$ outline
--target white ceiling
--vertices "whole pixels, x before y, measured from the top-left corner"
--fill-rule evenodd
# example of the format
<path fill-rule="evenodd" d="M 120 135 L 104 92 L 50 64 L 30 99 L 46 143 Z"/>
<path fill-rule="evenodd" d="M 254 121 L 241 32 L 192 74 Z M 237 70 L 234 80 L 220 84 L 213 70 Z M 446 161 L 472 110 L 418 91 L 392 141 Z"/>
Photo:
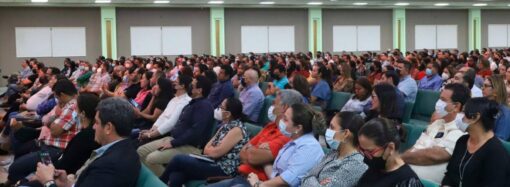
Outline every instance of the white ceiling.
<path fill-rule="evenodd" d="M 406 8 L 471 8 L 474 3 L 486 3 L 489 5 L 481 8 L 501 8 L 510 9 L 510 0 L 224 0 L 224 5 L 210 5 L 206 2 L 210 0 L 170 0 L 170 3 L 166 4 L 154 4 L 152 0 L 111 0 L 111 3 L 107 4 L 95 4 L 93 0 L 48 0 L 48 3 L 33 3 L 29 0 L 0 0 L 0 6 L 116 6 L 137 7 L 141 6 L 148 7 L 208 7 L 212 6 L 235 7 L 278 7 L 282 8 L 287 7 L 316 7 L 318 6 L 307 5 L 309 1 L 322 2 L 323 4 L 317 7 L 327 8 L 393 8 L 397 6 L 393 5 L 398 2 L 407 2 L 411 4 Z M 451 4 L 445 7 L 435 7 L 434 3 L 444 3 L 446 2 Z M 369 4 L 365 6 L 354 6 L 353 2 L 365 2 Z M 263 1 L 272 1 L 276 3 L 272 5 L 259 5 Z"/>

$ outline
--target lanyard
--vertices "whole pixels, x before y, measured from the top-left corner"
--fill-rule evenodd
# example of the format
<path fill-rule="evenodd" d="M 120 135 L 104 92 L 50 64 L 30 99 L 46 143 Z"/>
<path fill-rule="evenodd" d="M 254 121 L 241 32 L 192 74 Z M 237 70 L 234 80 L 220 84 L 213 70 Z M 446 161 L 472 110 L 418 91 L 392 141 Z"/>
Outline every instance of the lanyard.
<path fill-rule="evenodd" d="M 462 183 L 466 167 L 474 156 L 474 154 L 468 159 L 464 165 L 464 167 L 462 167 L 462 165 L 467 154 L 467 146 L 466 149 L 465 154 L 464 154 L 460 163 L 459 168 L 460 181 L 459 186 L 462 187 Z"/>

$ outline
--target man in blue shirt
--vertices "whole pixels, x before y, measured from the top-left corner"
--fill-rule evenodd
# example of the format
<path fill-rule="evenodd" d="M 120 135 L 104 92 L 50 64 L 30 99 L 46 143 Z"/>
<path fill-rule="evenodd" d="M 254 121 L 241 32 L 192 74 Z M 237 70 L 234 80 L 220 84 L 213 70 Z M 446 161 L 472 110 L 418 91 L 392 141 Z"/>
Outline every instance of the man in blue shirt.
<path fill-rule="evenodd" d="M 220 68 L 221 68 L 217 77 L 218 81 L 214 84 L 208 97 L 208 99 L 214 108 L 217 108 L 221 103 L 224 99 L 235 96 L 234 95 L 234 90 L 232 82 L 230 80 L 233 74 L 233 70 L 231 66 L 227 65 L 221 65 Z"/>
<path fill-rule="evenodd" d="M 401 79 L 398 85 L 397 86 L 400 91 L 404 94 L 405 100 L 405 101 L 410 102 L 415 102 L 416 97 L 418 88 L 416 82 L 410 75 L 411 66 L 412 66 L 410 62 L 402 60 L 398 60 L 396 68 L 398 74 L 400 75 L 400 79 Z"/>
<path fill-rule="evenodd" d="M 273 71 L 273 75 L 272 73 L 273 78 L 273 82 L 274 86 L 275 86 L 279 89 L 285 89 L 285 87 L 288 83 L 288 79 L 286 75 L 285 65 L 284 67 L 282 64 L 278 64 L 274 70 Z"/>
<path fill-rule="evenodd" d="M 429 90 L 435 91 L 439 91 L 442 85 L 443 79 L 438 75 L 439 65 L 437 62 L 430 62 L 427 64 L 426 75 L 426 76 L 420 80 L 419 84 L 418 89 Z"/>
<path fill-rule="evenodd" d="M 243 113 L 253 122 L 258 122 L 258 117 L 264 101 L 264 95 L 258 85 L 258 74 L 254 69 L 250 69 L 245 72 L 243 78 L 241 81 L 242 87 L 243 87 L 239 98 L 243 105 Z"/>

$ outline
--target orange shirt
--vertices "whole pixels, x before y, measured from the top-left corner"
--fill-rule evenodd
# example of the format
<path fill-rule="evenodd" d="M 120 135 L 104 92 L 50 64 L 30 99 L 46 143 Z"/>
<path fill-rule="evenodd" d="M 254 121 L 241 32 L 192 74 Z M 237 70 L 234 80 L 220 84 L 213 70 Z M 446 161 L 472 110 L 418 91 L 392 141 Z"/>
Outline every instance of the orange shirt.
<path fill-rule="evenodd" d="M 257 147 L 264 143 L 268 144 L 274 158 L 276 158 L 280 149 L 288 142 L 291 140 L 280 132 L 278 127 L 275 122 L 271 122 L 265 126 L 257 135 L 250 140 L 249 144 L 255 147 Z M 269 179 L 264 172 L 263 168 L 254 167 L 247 164 L 241 164 L 238 169 L 241 175 L 246 176 L 252 172 L 256 174 L 260 180 L 265 181 Z"/>

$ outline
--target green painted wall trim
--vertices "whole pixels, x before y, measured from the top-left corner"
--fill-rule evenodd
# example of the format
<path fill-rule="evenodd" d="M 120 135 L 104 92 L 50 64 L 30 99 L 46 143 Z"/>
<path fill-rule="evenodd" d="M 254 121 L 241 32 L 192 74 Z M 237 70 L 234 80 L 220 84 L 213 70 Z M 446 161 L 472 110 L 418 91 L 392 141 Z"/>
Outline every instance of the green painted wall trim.
<path fill-rule="evenodd" d="M 224 25 L 225 18 L 224 15 L 224 8 L 222 7 L 213 7 L 211 8 L 210 9 L 210 32 L 211 34 L 210 39 L 211 51 L 211 55 L 215 56 L 218 50 L 219 50 L 220 55 L 226 54 L 225 53 L 225 35 L 224 30 L 225 32 Z M 216 29 L 215 22 L 218 20 L 220 24 L 219 31 L 219 49 L 217 49 L 216 42 Z"/>
<path fill-rule="evenodd" d="M 309 37 L 308 42 L 308 47 L 309 51 L 313 52 L 314 42 L 314 35 L 313 30 L 314 32 L 313 26 L 314 20 L 317 20 L 317 42 L 316 47 L 317 45 L 317 51 L 322 51 L 323 44 L 322 39 L 322 9 L 320 8 L 309 8 L 308 11 L 308 33 Z"/>
<path fill-rule="evenodd" d="M 393 48 L 398 48 L 403 52 L 407 51 L 406 50 L 406 10 L 404 9 L 393 9 Z M 399 21 L 400 23 L 400 29 L 399 28 L 398 23 Z M 400 31 L 400 37 L 399 35 L 398 30 L 401 30 Z M 380 49 L 384 51 L 387 49 Z"/>
<path fill-rule="evenodd" d="M 117 42 L 116 21 L 116 12 L 115 7 L 101 7 L 101 25 L 102 55 L 106 57 L 107 55 L 107 37 L 106 24 L 107 20 L 111 20 L 111 52 L 112 56 L 109 58 L 116 59 L 117 59 Z"/>
<path fill-rule="evenodd" d="M 468 32 L 469 37 L 468 40 L 469 46 L 469 50 L 480 49 L 481 49 L 481 10 L 479 9 L 469 9 Z"/>

